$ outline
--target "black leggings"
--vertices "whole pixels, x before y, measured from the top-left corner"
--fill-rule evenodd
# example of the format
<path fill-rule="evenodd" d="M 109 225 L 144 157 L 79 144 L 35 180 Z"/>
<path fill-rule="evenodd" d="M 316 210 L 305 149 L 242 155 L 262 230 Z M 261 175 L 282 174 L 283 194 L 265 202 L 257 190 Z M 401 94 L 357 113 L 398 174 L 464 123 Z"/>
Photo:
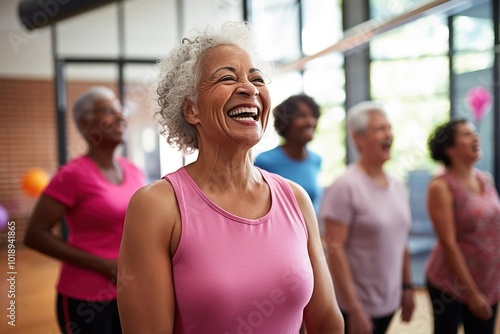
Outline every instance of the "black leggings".
<path fill-rule="evenodd" d="M 371 318 L 373 325 L 373 334 L 385 334 L 389 326 L 393 316 L 395 312 L 394 312 L 386 316 L 374 318 L 374 317 Z M 348 321 L 348 314 L 343 311 L 340 312 L 342 313 L 344 320 L 344 329 L 345 327 L 344 333 L 348 333 L 348 325 L 347 327 Z"/>
<path fill-rule="evenodd" d="M 58 294 L 57 297 L 57 313 L 59 325 L 63 334 L 122 334 L 116 299 L 108 301 L 85 301 L 71 298 Z"/>
<path fill-rule="evenodd" d="M 475 317 L 466 305 L 458 301 L 452 296 L 438 289 L 427 283 L 428 290 L 432 304 L 434 320 L 434 334 L 456 334 L 460 325 L 463 324 L 465 334 L 493 334 L 494 330 L 498 304 L 492 306 L 493 312 L 493 316 L 487 320 L 483 320 Z"/>

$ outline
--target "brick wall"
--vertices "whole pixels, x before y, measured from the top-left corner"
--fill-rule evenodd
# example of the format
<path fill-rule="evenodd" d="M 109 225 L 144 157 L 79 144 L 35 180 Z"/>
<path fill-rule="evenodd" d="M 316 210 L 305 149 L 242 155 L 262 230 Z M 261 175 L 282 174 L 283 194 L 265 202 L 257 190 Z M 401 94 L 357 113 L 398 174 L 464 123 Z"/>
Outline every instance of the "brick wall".
<path fill-rule="evenodd" d="M 49 80 L 35 80 L 0 78 L 0 204 L 8 210 L 10 219 L 16 222 L 16 237 L 18 244 L 22 242 L 27 221 L 37 199 L 26 195 L 21 186 L 21 179 L 25 172 L 31 168 L 37 167 L 44 169 L 51 177 L 58 168 L 57 145 L 57 133 L 55 109 L 55 91 L 53 82 Z M 67 147 L 68 159 L 84 153 L 86 149 L 85 143 L 74 126 L 70 108 L 67 110 Z M 99 82 L 68 82 L 68 106 L 72 106 L 74 100 L 82 92 L 91 86 L 98 84 L 108 86 L 116 91 L 114 84 Z M 5 246 L 6 231 L 0 231 L 0 247 Z"/>

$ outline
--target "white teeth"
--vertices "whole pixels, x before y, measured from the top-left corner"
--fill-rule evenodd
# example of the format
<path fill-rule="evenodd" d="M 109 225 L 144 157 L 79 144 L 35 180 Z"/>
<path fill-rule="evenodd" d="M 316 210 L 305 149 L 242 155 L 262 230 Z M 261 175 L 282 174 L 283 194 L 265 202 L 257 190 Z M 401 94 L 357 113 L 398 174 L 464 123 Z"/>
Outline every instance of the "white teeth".
<path fill-rule="evenodd" d="M 249 117 L 251 116 L 255 116 L 259 113 L 258 112 L 257 108 L 253 107 L 240 107 L 242 108 L 237 108 L 229 111 L 228 115 L 231 117 L 237 116 L 237 115 L 245 113 L 251 115 L 248 117 L 245 118 L 251 118 L 253 117 Z"/>
<path fill-rule="evenodd" d="M 241 120 L 254 121 L 254 118 L 252 117 L 234 117 L 233 119 Z"/>

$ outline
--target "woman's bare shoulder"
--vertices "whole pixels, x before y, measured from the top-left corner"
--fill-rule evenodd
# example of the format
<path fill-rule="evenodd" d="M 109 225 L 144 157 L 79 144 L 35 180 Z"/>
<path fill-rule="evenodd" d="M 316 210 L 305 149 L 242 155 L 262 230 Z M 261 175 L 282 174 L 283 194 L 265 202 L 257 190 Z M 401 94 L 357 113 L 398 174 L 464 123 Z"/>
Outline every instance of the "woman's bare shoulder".
<path fill-rule="evenodd" d="M 153 182 L 139 189 L 132 197 L 131 201 L 141 202 L 142 205 L 148 206 L 156 206 L 157 204 L 170 205 L 176 203 L 174 190 L 170 182 L 166 180 L 162 179 Z"/>
<path fill-rule="evenodd" d="M 428 187 L 428 191 L 434 193 L 445 193 L 443 194 L 449 193 L 449 188 L 448 183 L 444 178 L 440 176 L 436 176 L 430 180 Z"/>
<path fill-rule="evenodd" d="M 171 184 L 163 179 L 151 183 L 139 189 L 133 196 L 131 200 L 126 214 L 135 221 L 136 220 L 148 219 L 149 222 L 153 223 L 156 221 L 163 225 L 166 221 L 167 224 L 173 224 L 178 216 L 178 208 L 174 190 Z"/>

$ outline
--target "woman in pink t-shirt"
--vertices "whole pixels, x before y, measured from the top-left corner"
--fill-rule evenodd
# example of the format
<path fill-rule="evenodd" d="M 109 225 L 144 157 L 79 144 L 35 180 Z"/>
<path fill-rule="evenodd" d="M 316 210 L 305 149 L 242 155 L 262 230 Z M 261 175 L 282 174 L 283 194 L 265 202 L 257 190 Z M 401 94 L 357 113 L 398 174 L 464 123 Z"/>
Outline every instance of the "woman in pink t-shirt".
<path fill-rule="evenodd" d="M 454 119 L 438 127 L 429 139 L 429 147 L 433 159 L 443 163 L 446 167 L 445 172 L 432 180 L 429 186 L 427 200 L 429 215 L 439 240 L 430 256 L 426 272 L 429 292 L 433 307 L 435 334 L 455 334 L 462 323 L 466 334 L 493 334 L 498 303 L 500 299 L 500 200 L 490 175 L 475 168 L 475 164 L 481 156 L 480 140 L 473 125 L 464 119 Z"/>
<path fill-rule="evenodd" d="M 73 109 L 74 119 L 78 128 L 88 145 L 88 153 L 71 161 L 58 170 L 41 196 L 30 219 L 25 238 L 26 245 L 63 262 L 57 285 L 57 311 L 60 328 L 63 333 L 113 334 L 121 332 L 116 299 L 117 260 L 127 206 L 133 193 L 145 183 L 143 173 L 129 161 L 124 158 L 116 156 L 116 149 L 122 142 L 126 124 L 120 105 L 113 91 L 104 87 L 93 87 L 78 98 Z M 64 218 L 68 231 L 68 236 L 66 242 L 52 234 L 52 228 Z"/>

